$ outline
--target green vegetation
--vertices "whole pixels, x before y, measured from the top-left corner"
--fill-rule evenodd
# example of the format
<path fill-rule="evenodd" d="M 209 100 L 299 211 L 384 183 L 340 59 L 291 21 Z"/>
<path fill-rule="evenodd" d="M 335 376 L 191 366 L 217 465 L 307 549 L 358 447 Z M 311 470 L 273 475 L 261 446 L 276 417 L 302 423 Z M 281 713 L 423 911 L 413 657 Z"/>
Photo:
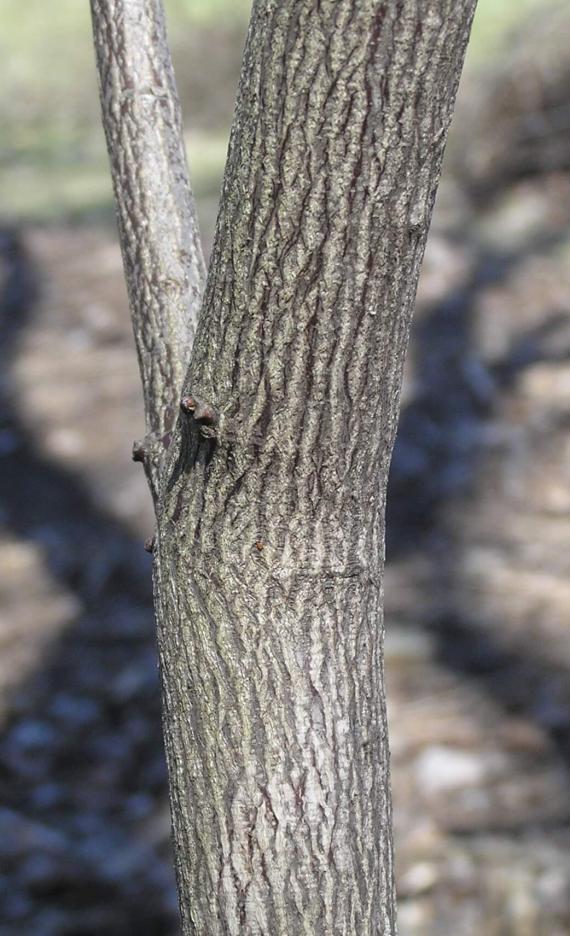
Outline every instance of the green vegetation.
<path fill-rule="evenodd" d="M 233 17 L 244 21 L 248 18 L 252 0 L 166 0 L 166 6 L 171 20 L 176 17 L 185 17 L 198 23 L 215 21 L 220 15 Z"/>
<path fill-rule="evenodd" d="M 532 11 L 533 7 L 539 10 L 546 0 L 479 0 L 465 66 L 467 71 L 483 62 L 491 62 L 493 55 L 497 53 L 509 32 L 514 29 Z"/>
<path fill-rule="evenodd" d="M 0 196 L 3 219 L 19 221 L 93 217 L 112 218 L 111 189 L 100 122 L 90 30 L 88 3 L 75 0 L 1 0 L 2 22 L 0 54 L 4 67 L 4 89 L 0 106 Z M 210 211 L 217 195 L 224 160 L 237 71 L 250 0 L 167 0 L 166 4 L 179 84 L 187 118 L 189 156 L 194 187 L 199 201 Z M 522 13 L 541 0 L 480 0 L 467 67 L 472 68 L 494 55 L 506 30 L 515 25 Z"/>

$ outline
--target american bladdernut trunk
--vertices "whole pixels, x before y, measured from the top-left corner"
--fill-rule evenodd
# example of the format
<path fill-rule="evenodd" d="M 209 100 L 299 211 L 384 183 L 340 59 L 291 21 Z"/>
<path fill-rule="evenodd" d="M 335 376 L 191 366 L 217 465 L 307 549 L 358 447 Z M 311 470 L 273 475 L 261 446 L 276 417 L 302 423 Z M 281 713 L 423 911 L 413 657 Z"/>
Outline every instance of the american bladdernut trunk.
<path fill-rule="evenodd" d="M 152 455 L 144 454 L 156 504 L 155 590 L 178 884 L 184 934 L 386 935 L 395 933 L 389 769 L 382 654 L 382 580 L 386 483 L 397 420 L 402 370 L 417 281 L 475 0 L 255 0 L 248 34 L 212 258 L 191 358 L 191 321 L 202 287 L 202 263 L 180 141 L 179 118 L 158 0 L 92 0 L 104 119 L 114 175 L 125 263 L 145 392 Z"/>

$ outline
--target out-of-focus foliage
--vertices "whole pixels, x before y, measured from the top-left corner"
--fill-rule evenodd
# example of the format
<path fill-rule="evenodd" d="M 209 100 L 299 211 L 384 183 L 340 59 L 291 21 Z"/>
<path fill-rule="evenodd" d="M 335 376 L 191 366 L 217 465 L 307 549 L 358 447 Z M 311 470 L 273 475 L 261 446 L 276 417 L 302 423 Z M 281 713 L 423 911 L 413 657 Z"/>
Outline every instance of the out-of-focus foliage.
<path fill-rule="evenodd" d="M 544 7 L 548 7 L 552 0 L 478 0 L 467 57 L 466 66 L 468 72 L 473 65 L 480 63 L 486 63 L 490 65 L 501 55 L 504 48 L 505 35 L 518 24 L 525 21 L 528 15 L 539 16 Z"/>
<path fill-rule="evenodd" d="M 87 0 L 3 0 L 0 55 L 3 65 L 3 91 L 0 102 L 0 200 L 5 218 L 85 217 L 94 214 L 111 216 L 111 193 L 104 145 L 100 123 Z M 198 197 L 214 198 L 217 193 L 224 160 L 236 82 L 250 4 L 248 0 L 166 0 L 169 28 L 179 86 L 184 104 L 193 182 Z M 537 22 L 541 16 L 541 0 L 480 0 L 466 69 L 467 74 L 482 62 L 495 69 L 494 56 L 503 36 L 527 9 L 536 7 Z"/>
<path fill-rule="evenodd" d="M 570 56 L 568 52 L 570 32 L 570 6 L 563 2 L 550 4 L 547 16 L 538 11 L 522 22 L 511 34 L 509 44 L 493 66 L 477 72 L 477 81 L 468 79 L 464 101 L 454 132 L 462 174 L 476 193 L 491 194 L 509 179 L 558 170 L 567 170 L 570 166 Z M 533 54 L 529 56 L 529 30 L 532 30 L 532 44 Z"/>
<path fill-rule="evenodd" d="M 88 0 L 55 0 L 49 3 L 38 0 L 3 0 L 0 55 L 3 65 L 3 91 L 0 102 L 0 199 L 4 219 L 47 219 L 64 216 L 85 218 L 93 214 L 111 216 L 111 189 L 100 119 Z M 243 0 L 173 0 L 166 3 L 170 36 L 181 95 L 185 103 L 189 150 L 194 186 L 199 196 L 217 196 L 226 150 L 227 136 L 248 14 L 248 3 Z"/>
<path fill-rule="evenodd" d="M 172 15 L 185 15 L 195 21 L 212 21 L 221 15 L 225 18 L 236 18 L 243 19 L 248 16 L 251 6 L 251 0 L 167 0 L 167 7 Z"/>

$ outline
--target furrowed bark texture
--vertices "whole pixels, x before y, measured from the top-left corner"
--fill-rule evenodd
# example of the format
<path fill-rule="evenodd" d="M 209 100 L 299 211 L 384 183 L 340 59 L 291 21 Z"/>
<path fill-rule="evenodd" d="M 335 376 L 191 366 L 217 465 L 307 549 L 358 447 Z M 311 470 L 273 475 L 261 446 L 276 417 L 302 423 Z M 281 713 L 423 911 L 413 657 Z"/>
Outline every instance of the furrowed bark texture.
<path fill-rule="evenodd" d="M 178 410 L 178 404 L 202 298 L 205 270 L 192 194 L 188 178 L 179 104 L 168 46 L 161 0 L 91 0 L 91 8 L 103 119 L 111 165 L 125 272 L 144 392 L 147 436 L 138 448 L 154 495 L 157 491 L 162 455 L 168 446 Z"/>
<path fill-rule="evenodd" d="M 185 934 L 265 934 L 269 936 L 395 934 L 387 728 L 382 669 L 382 586 L 385 495 L 411 311 L 445 143 L 475 0 L 256 0 L 247 43 L 210 274 L 185 392 L 218 410 L 217 425 L 204 428 L 191 409 L 180 417 L 161 498 L 155 570 L 159 635 L 178 880 Z"/>

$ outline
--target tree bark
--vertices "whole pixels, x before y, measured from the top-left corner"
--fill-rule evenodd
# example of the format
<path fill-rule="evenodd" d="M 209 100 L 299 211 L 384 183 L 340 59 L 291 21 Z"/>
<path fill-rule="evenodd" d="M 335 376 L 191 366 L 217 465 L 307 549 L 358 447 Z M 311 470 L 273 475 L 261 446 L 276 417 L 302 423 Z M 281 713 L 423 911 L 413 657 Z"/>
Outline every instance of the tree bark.
<path fill-rule="evenodd" d="M 205 278 L 205 269 L 195 209 L 187 169 L 180 108 L 166 34 L 162 0 L 90 0 L 103 120 L 111 166 L 123 260 L 144 393 L 147 438 L 135 445 L 134 458 L 143 462 L 155 501 L 162 462 L 177 417 L 180 393 L 196 328 Z"/>
<path fill-rule="evenodd" d="M 385 496 L 412 305 L 475 0 L 255 0 L 246 48 L 211 265 L 179 419 L 160 478 L 155 588 L 178 883 L 184 935 L 265 934 L 269 936 L 395 934 L 388 744 L 383 674 L 382 588 Z"/>

